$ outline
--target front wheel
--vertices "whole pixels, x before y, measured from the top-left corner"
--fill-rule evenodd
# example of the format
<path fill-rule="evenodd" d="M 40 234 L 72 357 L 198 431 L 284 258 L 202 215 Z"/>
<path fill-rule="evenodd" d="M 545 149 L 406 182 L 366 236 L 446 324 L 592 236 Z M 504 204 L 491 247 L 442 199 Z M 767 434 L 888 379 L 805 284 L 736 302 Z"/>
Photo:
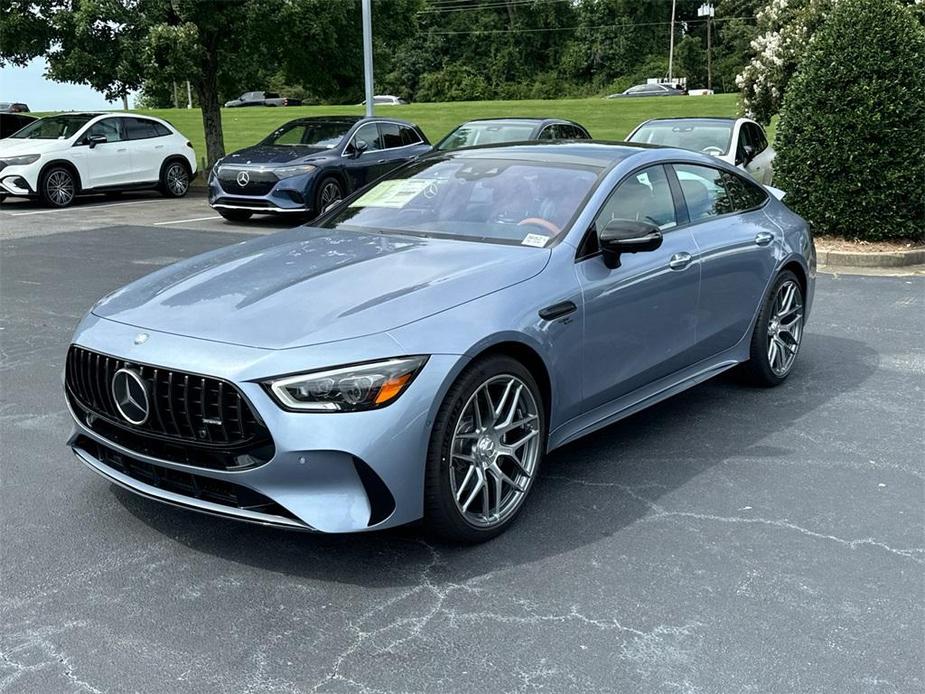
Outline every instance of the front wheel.
<path fill-rule="evenodd" d="M 335 203 L 340 201 L 344 195 L 343 188 L 340 182 L 335 177 L 327 177 L 320 182 L 317 188 L 315 204 L 314 216 L 318 216 L 322 214 Z"/>
<path fill-rule="evenodd" d="M 77 186 L 75 178 L 71 171 L 64 167 L 53 167 L 44 173 L 40 185 L 40 194 L 43 201 L 46 205 L 57 208 L 63 208 L 71 205 L 76 196 Z"/>
<path fill-rule="evenodd" d="M 450 389 L 435 419 L 428 451 L 425 480 L 425 523 L 429 531 L 447 540 L 471 543 L 481 542 L 497 536 L 513 523 L 523 506 L 538 473 L 545 451 L 546 421 L 540 393 L 533 376 L 521 363 L 509 357 L 499 355 L 482 360 L 467 368 Z"/>
<path fill-rule="evenodd" d="M 753 382 L 757 385 L 769 387 L 782 383 L 792 371 L 802 341 L 804 322 L 804 297 L 800 282 L 792 272 L 784 271 L 777 278 L 765 304 L 759 314 L 751 341 L 750 359 L 745 366 Z"/>
<path fill-rule="evenodd" d="M 167 197 L 176 198 L 184 197 L 188 191 L 190 183 L 190 174 L 187 166 L 179 161 L 171 161 L 164 165 L 161 175 L 160 188 L 162 194 Z"/>
<path fill-rule="evenodd" d="M 247 220 L 252 216 L 253 212 L 248 210 L 218 208 L 218 213 L 225 219 L 236 222 L 242 222 Z"/>

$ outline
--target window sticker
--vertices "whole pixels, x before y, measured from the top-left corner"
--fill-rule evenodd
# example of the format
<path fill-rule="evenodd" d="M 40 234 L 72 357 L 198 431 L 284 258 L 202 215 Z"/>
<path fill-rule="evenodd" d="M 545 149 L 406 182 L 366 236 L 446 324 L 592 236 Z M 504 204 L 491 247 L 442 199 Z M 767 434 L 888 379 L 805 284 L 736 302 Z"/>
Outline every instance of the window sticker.
<path fill-rule="evenodd" d="M 549 240 L 549 238 L 543 235 L 530 233 L 521 241 L 521 245 L 543 248 Z"/>
<path fill-rule="evenodd" d="M 402 208 L 416 196 L 432 184 L 437 183 L 436 179 L 413 178 L 415 179 L 395 179 L 382 182 L 350 204 L 349 207 L 371 207 Z"/>

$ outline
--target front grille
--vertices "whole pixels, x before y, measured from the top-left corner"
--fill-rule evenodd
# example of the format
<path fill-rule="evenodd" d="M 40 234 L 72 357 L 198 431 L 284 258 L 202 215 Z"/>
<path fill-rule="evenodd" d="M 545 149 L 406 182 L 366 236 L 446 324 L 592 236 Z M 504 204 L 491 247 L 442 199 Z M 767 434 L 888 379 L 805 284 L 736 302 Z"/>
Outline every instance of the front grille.
<path fill-rule="evenodd" d="M 266 496 L 242 485 L 152 464 L 138 460 L 111 449 L 85 436 L 79 436 L 74 442 L 74 446 L 85 451 L 104 465 L 136 480 L 154 487 L 192 498 L 250 511 L 279 516 L 297 520 L 293 514 Z"/>
<path fill-rule="evenodd" d="M 128 361 L 72 345 L 67 356 L 65 379 L 68 397 L 85 424 L 108 439 L 137 452 L 175 462 L 214 468 L 243 468 L 267 462 L 273 455 L 272 439 L 266 427 L 237 388 L 229 381 Z M 147 386 L 150 413 L 141 425 L 130 424 L 119 414 L 111 386 L 113 377 L 120 368 L 132 368 Z"/>
<path fill-rule="evenodd" d="M 247 195 L 256 196 L 265 195 L 270 192 L 279 180 L 273 172 L 256 169 L 245 169 L 222 166 L 217 174 L 219 182 L 223 190 L 230 194 L 237 195 Z M 237 180 L 237 176 L 242 171 L 246 171 L 249 179 L 248 183 L 242 187 Z"/>

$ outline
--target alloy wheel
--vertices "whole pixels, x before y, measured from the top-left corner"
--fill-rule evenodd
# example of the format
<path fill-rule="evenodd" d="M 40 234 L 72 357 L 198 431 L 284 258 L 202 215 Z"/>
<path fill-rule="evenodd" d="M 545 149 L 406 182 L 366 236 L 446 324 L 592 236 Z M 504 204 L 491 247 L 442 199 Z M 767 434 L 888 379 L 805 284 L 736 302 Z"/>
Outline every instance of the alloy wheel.
<path fill-rule="evenodd" d="M 803 308 L 802 293 L 798 284 L 791 279 L 780 285 L 775 295 L 767 328 L 768 337 L 767 354 L 769 366 L 776 376 L 783 377 L 790 371 L 794 363 L 802 339 L 804 313 Z"/>
<path fill-rule="evenodd" d="M 457 508 L 467 522 L 476 527 L 489 528 L 502 524 L 516 512 L 525 499 L 535 473 L 541 450 L 539 413 L 537 403 L 530 389 L 521 379 L 511 375 L 499 375 L 491 378 L 478 387 L 463 407 L 455 427 L 450 452 L 452 459 L 449 466 L 450 486 Z"/>
<path fill-rule="evenodd" d="M 342 195 L 340 187 L 335 181 L 328 181 L 323 187 L 320 194 L 321 208 L 320 212 L 322 212 L 330 205 L 342 199 Z"/>
<path fill-rule="evenodd" d="M 46 181 L 46 193 L 49 200 L 56 206 L 62 207 L 68 205 L 73 200 L 75 193 L 75 185 L 72 176 L 67 172 L 63 170 L 54 170 L 48 177 Z"/>
<path fill-rule="evenodd" d="M 184 167 L 180 164 L 174 163 L 167 169 L 166 176 L 167 187 L 172 194 L 179 197 L 185 194 L 189 185 L 189 177 Z"/>

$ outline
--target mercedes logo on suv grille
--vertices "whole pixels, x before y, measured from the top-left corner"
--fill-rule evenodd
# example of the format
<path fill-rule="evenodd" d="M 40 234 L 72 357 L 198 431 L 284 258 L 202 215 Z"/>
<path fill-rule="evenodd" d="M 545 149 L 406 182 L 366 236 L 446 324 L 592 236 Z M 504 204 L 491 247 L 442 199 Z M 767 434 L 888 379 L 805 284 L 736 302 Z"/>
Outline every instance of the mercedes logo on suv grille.
<path fill-rule="evenodd" d="M 246 170 L 241 170 L 243 171 L 239 171 L 236 177 L 236 181 L 240 187 L 245 187 L 248 185 L 250 179 L 249 174 Z"/>
<path fill-rule="evenodd" d="M 138 373 L 128 368 L 121 368 L 115 372 L 112 381 L 111 387 L 116 406 L 119 412 L 126 421 L 135 425 L 141 425 L 147 420 L 149 413 L 149 403 L 147 386 Z"/>

